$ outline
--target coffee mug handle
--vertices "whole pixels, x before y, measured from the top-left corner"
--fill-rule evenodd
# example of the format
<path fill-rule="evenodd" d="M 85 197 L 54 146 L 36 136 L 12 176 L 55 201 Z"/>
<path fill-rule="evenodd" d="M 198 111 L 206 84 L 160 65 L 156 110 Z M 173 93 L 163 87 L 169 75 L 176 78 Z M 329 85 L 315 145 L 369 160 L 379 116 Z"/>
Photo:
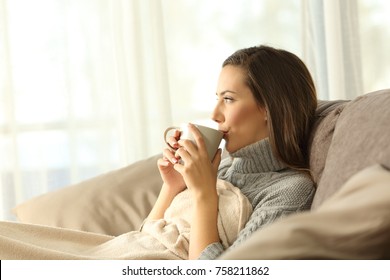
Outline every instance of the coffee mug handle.
<path fill-rule="evenodd" d="M 179 130 L 180 130 L 180 127 L 176 126 L 171 126 L 167 128 L 164 133 L 164 141 L 171 149 L 176 150 L 176 148 L 172 147 L 169 143 L 166 138 L 167 138 L 167 136 L 168 132 L 174 129 Z"/>

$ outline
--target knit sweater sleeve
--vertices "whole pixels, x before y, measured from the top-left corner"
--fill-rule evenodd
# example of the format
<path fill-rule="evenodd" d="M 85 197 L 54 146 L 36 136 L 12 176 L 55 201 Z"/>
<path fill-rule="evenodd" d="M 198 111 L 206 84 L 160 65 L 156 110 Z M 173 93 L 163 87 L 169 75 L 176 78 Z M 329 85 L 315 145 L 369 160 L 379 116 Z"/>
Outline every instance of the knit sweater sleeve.
<path fill-rule="evenodd" d="M 248 239 L 251 234 L 267 225 L 272 223 L 280 218 L 296 212 L 308 209 L 310 207 L 312 199 L 314 195 L 314 187 L 312 181 L 309 179 L 303 179 L 300 177 L 299 179 L 295 178 L 291 178 L 280 181 L 270 186 L 266 189 L 258 192 L 254 200 L 256 203 L 253 213 L 243 229 L 239 234 L 236 240 L 228 250 L 232 249 Z M 199 258 L 200 259 L 217 259 L 225 250 L 221 243 L 217 242 L 211 244 L 204 249 Z"/>

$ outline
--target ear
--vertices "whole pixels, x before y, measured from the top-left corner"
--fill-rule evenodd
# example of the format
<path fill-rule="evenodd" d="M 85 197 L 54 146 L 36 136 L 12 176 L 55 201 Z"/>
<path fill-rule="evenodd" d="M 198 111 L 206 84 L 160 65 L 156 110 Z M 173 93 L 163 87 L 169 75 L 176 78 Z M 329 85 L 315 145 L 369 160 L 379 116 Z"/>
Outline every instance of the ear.
<path fill-rule="evenodd" d="M 259 110 L 261 114 L 262 115 L 264 120 L 267 122 L 268 120 L 268 111 L 266 107 L 264 106 L 259 106 Z"/>

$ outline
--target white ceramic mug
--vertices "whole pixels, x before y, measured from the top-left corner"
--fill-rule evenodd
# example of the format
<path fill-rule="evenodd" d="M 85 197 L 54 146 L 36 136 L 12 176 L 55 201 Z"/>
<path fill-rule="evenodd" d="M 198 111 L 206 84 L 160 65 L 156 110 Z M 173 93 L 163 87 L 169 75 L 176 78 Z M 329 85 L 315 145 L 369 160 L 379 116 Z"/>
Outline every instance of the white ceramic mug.
<path fill-rule="evenodd" d="M 195 124 L 195 125 L 199 130 L 203 137 L 207 149 L 208 155 L 211 161 L 213 159 L 218 149 L 220 144 L 223 137 L 223 133 L 215 129 L 201 125 Z M 181 132 L 180 139 L 187 139 L 192 141 L 196 145 L 195 139 L 192 133 L 189 131 L 188 124 L 185 124 L 181 126 L 172 126 L 167 128 L 164 133 L 164 140 L 170 148 L 175 149 L 168 143 L 167 139 L 168 133 L 172 130 L 178 130 Z"/>

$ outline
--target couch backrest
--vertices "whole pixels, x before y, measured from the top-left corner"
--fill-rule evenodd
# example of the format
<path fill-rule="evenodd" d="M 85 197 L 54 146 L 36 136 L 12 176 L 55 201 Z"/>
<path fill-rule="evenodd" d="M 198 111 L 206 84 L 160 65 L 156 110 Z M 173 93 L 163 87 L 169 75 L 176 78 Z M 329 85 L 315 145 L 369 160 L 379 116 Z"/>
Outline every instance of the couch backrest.
<path fill-rule="evenodd" d="M 316 112 L 316 120 L 314 124 L 309 142 L 309 152 L 310 168 L 312 176 L 316 184 L 318 185 L 322 175 L 324 169 L 327 156 L 330 145 L 332 140 L 335 127 L 338 118 L 340 114 L 349 101 L 337 100 L 339 101 L 319 101 L 318 106 Z"/>
<path fill-rule="evenodd" d="M 351 101 L 324 101 L 320 102 L 317 110 L 317 119 L 313 129 L 309 146 L 310 166 L 313 178 L 317 185 L 317 191 L 313 201 L 312 209 L 316 208 L 343 185 L 349 177 L 368 166 L 378 163 L 390 167 L 390 89 L 387 89 L 362 95 Z"/>

